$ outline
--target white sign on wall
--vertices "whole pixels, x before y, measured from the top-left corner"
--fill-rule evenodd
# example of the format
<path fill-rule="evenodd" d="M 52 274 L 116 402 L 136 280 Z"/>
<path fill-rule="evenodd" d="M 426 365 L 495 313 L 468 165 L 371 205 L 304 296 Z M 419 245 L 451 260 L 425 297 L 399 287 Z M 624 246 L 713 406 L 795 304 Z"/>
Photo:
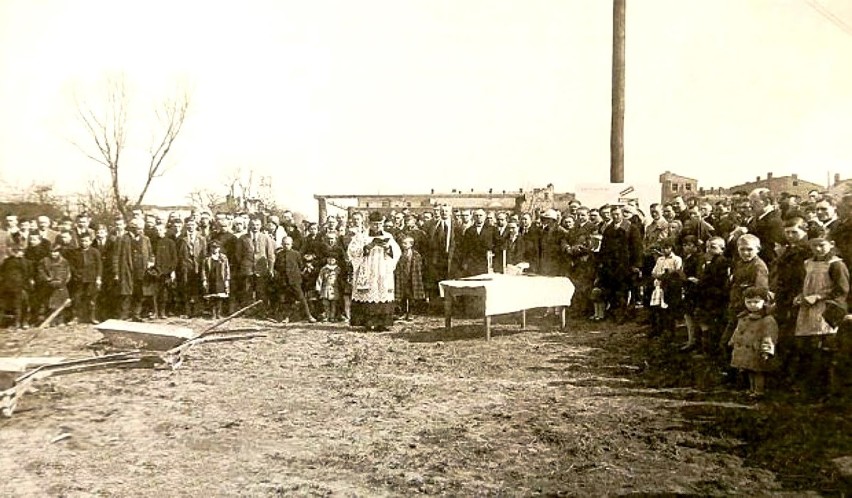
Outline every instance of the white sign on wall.
<path fill-rule="evenodd" d="M 586 206 L 593 207 L 598 207 L 605 204 L 618 203 L 623 203 L 631 199 L 638 199 L 640 208 L 647 213 L 650 204 L 660 202 L 661 196 L 661 184 L 617 183 L 596 183 L 594 184 L 577 184 L 575 190 L 577 199 Z"/>

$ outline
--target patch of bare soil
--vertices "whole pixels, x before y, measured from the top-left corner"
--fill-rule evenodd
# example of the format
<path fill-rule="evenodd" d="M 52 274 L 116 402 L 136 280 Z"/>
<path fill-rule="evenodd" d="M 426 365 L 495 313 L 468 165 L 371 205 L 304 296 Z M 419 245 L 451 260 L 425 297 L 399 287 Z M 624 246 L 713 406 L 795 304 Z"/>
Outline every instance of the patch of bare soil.
<path fill-rule="evenodd" d="M 457 320 L 451 333 L 443 331 L 443 319 L 436 317 L 398 324 L 389 333 L 367 333 L 339 325 L 269 325 L 268 337 L 249 341 L 204 344 L 192 349 L 183 365 L 176 371 L 142 369 L 89 372 L 51 378 L 35 384 L 38 390 L 25 396 L 12 418 L 0 420 L 0 496 L 232 496 L 591 495 L 682 493 L 695 495 L 841 493 L 851 485 L 831 460 L 851 455 L 848 405 L 807 404 L 782 397 L 756 403 L 707 379 L 696 378 L 705 366 L 670 345 L 647 339 L 637 326 L 571 322 L 564 333 L 553 323 L 532 319 L 528 330 L 519 332 L 516 316 L 496 319 L 493 341 L 485 342 L 481 321 Z M 49 329 L 33 338 L 33 332 L 0 332 L 0 353 L 86 357 L 99 334 L 83 326 Z M 234 327 L 259 325 L 251 320 L 236 320 Z M 188 322 L 198 331 L 210 322 Z"/>

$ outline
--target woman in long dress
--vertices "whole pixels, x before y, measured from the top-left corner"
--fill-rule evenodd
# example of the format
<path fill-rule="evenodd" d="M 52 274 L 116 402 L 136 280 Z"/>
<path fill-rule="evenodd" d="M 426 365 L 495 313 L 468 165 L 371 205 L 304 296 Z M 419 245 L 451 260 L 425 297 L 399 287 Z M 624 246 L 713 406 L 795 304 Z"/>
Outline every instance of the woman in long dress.
<path fill-rule="evenodd" d="M 356 234 L 349 243 L 347 251 L 353 266 L 352 300 L 350 324 L 354 326 L 364 326 L 369 330 L 386 330 L 393 322 L 395 292 L 394 271 L 401 254 L 400 247 L 390 233 L 384 231 L 382 214 L 374 212 L 369 215 L 369 230 Z"/>

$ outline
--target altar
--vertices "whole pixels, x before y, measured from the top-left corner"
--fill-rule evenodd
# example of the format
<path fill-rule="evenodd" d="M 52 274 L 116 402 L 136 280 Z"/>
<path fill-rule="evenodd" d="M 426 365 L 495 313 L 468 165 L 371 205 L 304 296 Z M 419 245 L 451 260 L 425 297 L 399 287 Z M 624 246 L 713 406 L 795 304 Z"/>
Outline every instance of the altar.
<path fill-rule="evenodd" d="M 455 280 L 446 280 L 439 282 L 440 295 L 444 297 L 445 313 L 445 327 L 449 332 L 451 328 L 453 300 L 456 296 L 465 295 L 475 296 L 483 299 L 485 304 L 484 319 L 486 339 L 491 340 L 491 316 L 521 311 L 521 329 L 526 328 L 526 309 L 543 307 L 561 307 L 561 328 L 565 328 L 565 308 L 570 306 L 575 288 L 569 278 L 526 275 L 511 275 L 496 273 L 489 273 Z"/>

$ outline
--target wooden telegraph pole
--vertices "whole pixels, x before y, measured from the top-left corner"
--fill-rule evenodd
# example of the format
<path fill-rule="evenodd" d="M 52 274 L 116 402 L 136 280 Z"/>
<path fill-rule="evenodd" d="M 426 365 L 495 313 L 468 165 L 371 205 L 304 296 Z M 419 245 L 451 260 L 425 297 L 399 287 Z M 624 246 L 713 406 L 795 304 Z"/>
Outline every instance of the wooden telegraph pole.
<path fill-rule="evenodd" d="M 624 183 L 624 123 L 625 101 L 625 48 L 626 0 L 613 0 L 613 38 L 612 61 L 612 93 L 611 116 L 611 158 L 610 183 Z"/>

